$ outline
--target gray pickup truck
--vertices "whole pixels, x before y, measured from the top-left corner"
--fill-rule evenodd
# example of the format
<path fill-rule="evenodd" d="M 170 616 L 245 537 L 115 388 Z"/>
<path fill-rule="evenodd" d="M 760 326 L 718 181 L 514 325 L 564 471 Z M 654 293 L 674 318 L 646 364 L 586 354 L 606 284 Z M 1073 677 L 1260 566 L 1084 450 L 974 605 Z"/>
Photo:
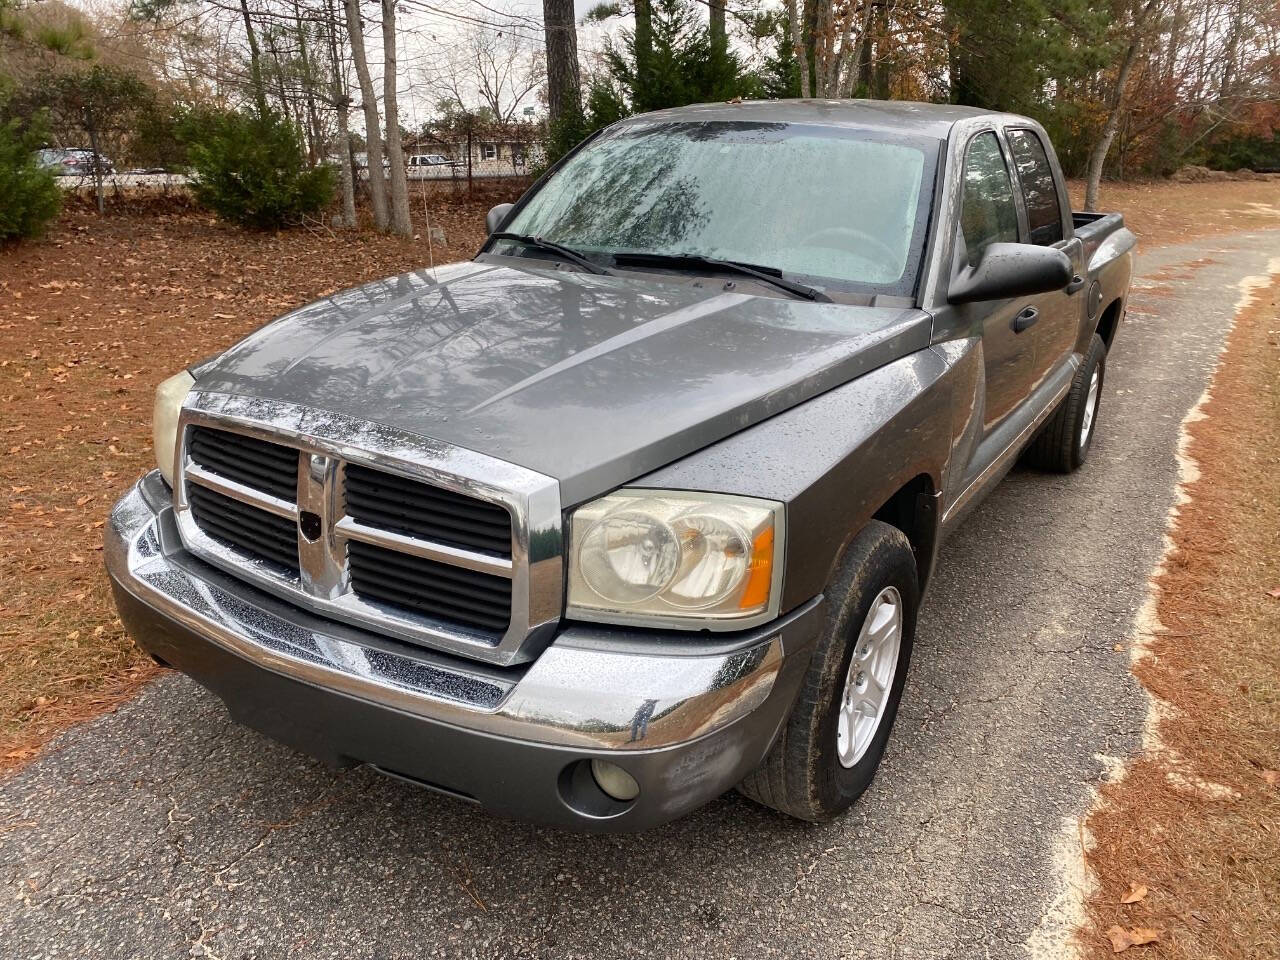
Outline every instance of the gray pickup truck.
<path fill-rule="evenodd" d="M 816 821 L 838 816 L 868 787 L 885 748 L 905 683 L 918 609 L 942 539 L 1021 455 L 1043 470 L 1072 471 L 1086 459 L 1096 426 L 1107 353 L 1125 309 L 1135 242 L 1119 215 L 1074 214 L 1046 133 L 1028 118 L 956 107 L 884 102 L 783 101 L 696 106 L 635 117 L 604 130 L 557 164 L 516 203 L 491 210 L 488 239 L 474 260 L 379 281 L 302 307 L 159 386 L 154 417 L 158 470 L 146 475 L 112 510 L 104 554 L 123 621 L 143 648 L 216 692 L 236 720 L 339 766 L 360 764 L 507 815 L 587 830 L 637 830 L 674 819 L 732 788 L 789 815 Z"/>

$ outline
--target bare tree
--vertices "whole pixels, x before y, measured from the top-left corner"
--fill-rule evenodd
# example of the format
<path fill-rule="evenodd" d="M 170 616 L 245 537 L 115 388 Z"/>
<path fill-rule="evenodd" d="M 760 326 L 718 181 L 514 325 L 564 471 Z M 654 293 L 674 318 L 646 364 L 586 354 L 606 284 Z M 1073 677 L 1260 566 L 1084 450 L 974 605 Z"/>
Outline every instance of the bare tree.
<path fill-rule="evenodd" d="M 520 107 L 542 85 L 546 76 L 542 52 L 532 49 L 519 33 L 480 27 L 472 30 L 442 54 L 436 63 L 423 71 L 425 86 L 440 100 L 453 101 L 465 110 L 473 101 L 494 121 L 505 124 L 514 120 Z"/>
<path fill-rule="evenodd" d="M 786 0 L 786 9 L 791 35 L 791 40 L 793 52 L 798 61 L 800 74 L 800 93 L 803 98 L 811 95 L 811 87 L 809 61 L 804 42 L 802 19 L 795 0 Z"/>
<path fill-rule="evenodd" d="M 331 100 L 337 115 L 336 149 L 340 158 L 338 166 L 342 208 L 338 223 L 341 227 L 352 228 L 356 225 L 353 177 L 351 163 L 349 112 L 351 101 L 346 85 L 342 62 L 339 50 L 337 17 L 333 0 L 325 0 L 327 19 L 326 25 L 331 64 Z"/>
<path fill-rule="evenodd" d="M 812 39 L 813 53 L 813 95 L 819 97 L 849 97 L 856 85 L 862 48 L 876 3 L 883 0 L 846 0 L 837 6 L 836 0 L 814 0 L 815 25 Z M 801 62 L 802 94 L 808 95 L 806 52 L 802 49 L 797 52 Z M 793 20 L 793 37 L 800 22 Z M 794 0 L 788 0 L 788 15 Z"/>
<path fill-rule="evenodd" d="M 251 79 L 256 106 L 260 115 L 264 115 L 267 111 L 267 104 L 264 84 L 261 67 L 261 54 L 247 0 L 239 0 L 239 4 L 250 51 Z"/>
<path fill-rule="evenodd" d="M 406 167 L 402 147 L 399 123 L 397 85 L 396 24 L 395 0 L 381 0 L 384 59 L 384 112 L 386 128 L 386 145 L 389 164 L 391 193 L 390 202 L 391 231 L 398 236 L 409 237 L 412 233 L 408 196 Z"/>
<path fill-rule="evenodd" d="M 360 87 L 366 127 L 367 165 L 371 203 L 375 227 L 378 231 L 386 231 L 389 224 L 386 183 L 382 164 L 383 146 L 380 130 L 381 125 L 372 81 L 365 52 L 363 26 L 359 10 L 359 0 L 344 0 L 347 29 L 351 46 L 353 63 Z"/>
<path fill-rule="evenodd" d="M 309 161 L 314 164 L 322 147 L 323 134 L 316 102 L 316 97 L 314 88 L 316 77 L 313 73 L 312 58 L 308 47 L 307 30 L 298 0 L 291 0 L 298 47 L 299 64 L 300 68 L 309 135 Z"/>
<path fill-rule="evenodd" d="M 1108 113 L 1099 137 L 1089 156 L 1086 180 L 1085 210 L 1096 210 L 1101 179 L 1107 155 L 1118 131 L 1126 106 L 1127 89 L 1134 64 L 1139 50 L 1146 37 L 1146 31 L 1161 0 L 1147 0 L 1139 6 L 1135 6 L 1124 28 L 1126 32 L 1125 44 L 1108 104 Z"/>

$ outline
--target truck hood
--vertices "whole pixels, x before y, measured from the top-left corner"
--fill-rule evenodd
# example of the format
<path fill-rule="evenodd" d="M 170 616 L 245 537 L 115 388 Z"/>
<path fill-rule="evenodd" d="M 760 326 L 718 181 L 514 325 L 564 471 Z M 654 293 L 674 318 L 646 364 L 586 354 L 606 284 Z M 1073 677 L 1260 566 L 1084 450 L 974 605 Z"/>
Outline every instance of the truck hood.
<path fill-rule="evenodd" d="M 650 274 L 603 276 L 531 265 L 472 262 L 399 276 L 325 297 L 267 325 L 198 370 L 198 389 L 297 403 L 357 417 L 499 457 L 559 479 L 565 506 L 586 500 L 929 344 L 930 316 L 916 309 L 816 303 L 736 292 L 721 279 L 696 283 Z"/>

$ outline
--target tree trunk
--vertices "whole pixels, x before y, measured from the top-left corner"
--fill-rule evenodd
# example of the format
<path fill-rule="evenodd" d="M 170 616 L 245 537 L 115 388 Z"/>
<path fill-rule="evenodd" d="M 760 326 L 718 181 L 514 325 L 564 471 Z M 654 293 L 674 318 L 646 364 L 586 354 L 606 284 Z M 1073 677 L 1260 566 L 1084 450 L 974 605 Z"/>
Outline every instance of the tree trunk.
<path fill-rule="evenodd" d="M 303 91 L 307 118 L 310 132 L 310 148 L 308 154 L 309 165 L 314 166 L 317 162 L 319 153 L 322 148 L 323 135 L 316 105 L 311 58 L 309 53 L 305 29 L 297 0 L 292 1 L 299 46 L 299 55 L 302 72 Z"/>
<path fill-rule="evenodd" d="M 580 79 L 573 0 L 543 0 L 549 121 L 553 126 L 567 117 L 577 115 L 581 109 Z"/>
<path fill-rule="evenodd" d="M 1236 77 L 1236 70 L 1239 44 L 1245 23 L 1245 13 L 1243 7 L 1243 0 L 1238 0 L 1232 15 L 1229 30 L 1227 47 L 1223 58 L 1224 66 L 1219 91 L 1219 100 L 1226 100 L 1230 98 Z"/>
<path fill-rule="evenodd" d="M 719 48 L 722 53 L 727 49 L 726 16 L 725 0 L 709 0 L 709 34 L 713 56 Z"/>
<path fill-rule="evenodd" d="M 378 231 L 386 231 L 389 223 L 385 178 L 382 164 L 383 148 L 378 110 L 372 82 L 365 53 L 363 29 L 358 6 L 359 0 L 344 0 L 347 28 L 351 43 L 353 60 L 361 91 L 366 129 L 367 165 L 371 203 L 375 227 Z"/>
<path fill-rule="evenodd" d="M 337 36 L 337 19 L 332 0 L 326 0 L 327 27 L 332 69 L 331 96 L 337 115 L 337 141 L 334 147 L 341 159 L 339 166 L 340 187 L 342 202 L 342 213 L 339 219 L 339 226 L 350 229 L 356 225 L 353 176 L 350 158 L 349 109 L 351 102 L 343 81 Z"/>
<path fill-rule="evenodd" d="M 802 19 L 795 0 L 786 0 L 786 7 L 793 51 L 798 61 L 800 80 L 800 97 L 809 97 L 811 91 L 808 53 L 804 44 Z"/>
<path fill-rule="evenodd" d="M 381 0 L 384 56 L 384 113 L 386 128 L 386 142 L 390 171 L 390 200 L 391 232 L 398 236 L 409 237 L 412 233 L 408 195 L 406 167 L 402 147 L 398 116 L 395 0 Z"/>
<path fill-rule="evenodd" d="M 802 13 L 801 17 L 802 29 L 804 68 L 809 78 L 809 82 L 802 96 L 809 97 L 816 96 L 817 74 L 815 67 L 817 63 L 817 44 L 816 39 L 818 23 L 818 5 L 825 0 L 802 0 Z"/>
<path fill-rule="evenodd" d="M 838 95 L 845 98 L 852 97 L 858 79 L 862 57 L 862 51 L 867 42 L 871 19 L 876 8 L 872 0 L 865 0 L 856 38 L 851 49 L 846 49 L 849 43 L 848 28 L 842 46 L 840 71 L 843 75 L 843 80 L 839 88 Z M 848 17 L 852 20 L 853 14 L 851 10 Z"/>
<path fill-rule="evenodd" d="M 729 95 L 728 47 L 727 38 L 725 0 L 708 0 L 709 12 L 709 31 L 710 55 L 717 94 Z"/>
<path fill-rule="evenodd" d="M 251 81 L 256 107 L 260 116 L 264 116 L 267 112 L 267 107 L 265 89 L 261 68 L 261 57 L 260 50 L 248 7 L 247 0 L 239 0 L 250 51 Z"/>
<path fill-rule="evenodd" d="M 1099 138 L 1092 150 L 1088 161 L 1086 190 L 1084 207 L 1086 211 L 1096 211 L 1101 179 L 1107 155 L 1118 130 L 1126 104 L 1128 82 L 1142 39 L 1142 32 L 1159 0 L 1147 0 L 1146 4 L 1135 13 L 1128 45 L 1120 62 L 1110 108 Z"/>
<path fill-rule="evenodd" d="M 274 32 L 269 29 L 267 33 L 267 46 L 272 58 L 275 69 L 275 76 L 276 94 L 280 103 L 280 112 L 285 119 L 296 119 L 290 108 L 289 98 L 284 83 L 284 75 Z M 301 127 L 299 123 L 300 132 L 304 132 Z"/>
<path fill-rule="evenodd" d="M 839 33 L 839 42 L 836 41 L 836 26 L 833 9 L 831 22 L 832 44 L 825 83 L 829 96 L 834 97 L 841 96 L 841 74 L 847 51 L 851 42 L 855 17 L 853 0 L 846 0 L 843 28 Z M 870 10 L 869 0 L 864 0 L 864 6 Z"/>
<path fill-rule="evenodd" d="M 811 37 L 811 42 L 813 49 L 813 74 L 814 96 L 822 98 L 830 96 L 828 80 L 832 55 L 834 25 L 834 0 L 814 0 L 815 19 Z"/>
<path fill-rule="evenodd" d="M 99 142 L 96 119 L 91 109 L 85 113 L 85 123 L 90 140 L 90 147 L 92 154 L 92 168 L 94 180 L 97 211 L 100 215 L 104 215 L 104 206 L 103 183 L 104 176 L 103 163 L 99 150 Z"/>
<path fill-rule="evenodd" d="M 634 36 L 636 73 L 634 87 L 634 97 L 636 110 L 642 112 L 657 106 L 651 95 L 653 75 L 653 36 L 651 0 L 635 0 L 635 29 Z"/>

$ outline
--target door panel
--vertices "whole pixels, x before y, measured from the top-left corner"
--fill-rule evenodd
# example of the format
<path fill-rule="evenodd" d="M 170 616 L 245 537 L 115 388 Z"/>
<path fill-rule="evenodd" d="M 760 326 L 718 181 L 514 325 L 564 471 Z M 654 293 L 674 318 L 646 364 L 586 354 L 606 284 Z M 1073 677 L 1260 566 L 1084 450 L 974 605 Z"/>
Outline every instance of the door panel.
<path fill-rule="evenodd" d="M 1070 233 L 1064 215 L 1065 205 L 1044 144 L 1036 132 L 1027 128 L 1011 128 L 1006 134 L 1026 212 L 1028 227 L 1026 242 L 1061 249 L 1071 260 L 1075 276 L 1084 277 L 1083 246 L 1076 238 L 1065 239 Z M 1085 292 L 1083 286 L 1073 291 L 1053 291 L 1027 298 L 1027 305 L 1038 311 L 1038 322 L 1022 334 L 1034 351 L 1031 382 L 1033 388 L 1040 385 L 1055 370 L 1068 360 L 1075 344 L 1084 308 Z"/>
<path fill-rule="evenodd" d="M 996 242 L 1016 242 L 1019 238 L 1018 216 L 1011 175 L 995 131 L 976 134 L 966 148 L 961 202 L 960 253 L 970 268 L 978 263 L 989 244 Z M 984 436 L 996 428 L 1030 394 L 1035 376 L 1034 355 L 1025 333 L 1015 333 L 1012 320 L 1027 304 L 1024 299 L 978 303 L 959 308 L 959 314 L 981 328 L 986 382 L 984 414 Z"/>

